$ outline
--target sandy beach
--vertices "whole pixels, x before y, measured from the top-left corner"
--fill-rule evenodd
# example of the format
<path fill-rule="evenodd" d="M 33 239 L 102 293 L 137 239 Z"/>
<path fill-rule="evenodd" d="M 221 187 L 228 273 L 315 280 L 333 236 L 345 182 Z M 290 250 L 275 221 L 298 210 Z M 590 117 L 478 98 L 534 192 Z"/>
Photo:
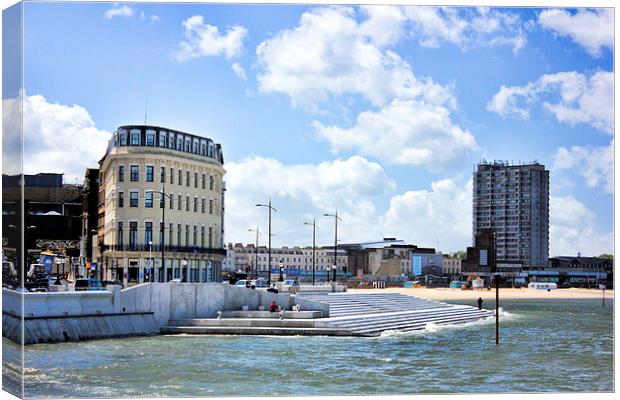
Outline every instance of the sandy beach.
<path fill-rule="evenodd" d="M 385 289 L 349 289 L 348 292 L 353 293 L 378 293 L 393 292 L 427 299 L 443 301 L 456 300 L 475 300 L 480 297 L 491 300 L 495 298 L 495 290 L 467 290 L 444 288 L 435 288 L 431 289 L 423 288 L 387 288 Z M 500 288 L 500 299 L 521 299 L 525 300 L 532 299 L 602 299 L 603 291 L 596 289 L 583 289 L 579 288 L 559 289 L 550 291 L 542 290 L 536 290 L 524 288 Z M 614 299 L 614 290 L 605 290 L 605 299 Z"/>

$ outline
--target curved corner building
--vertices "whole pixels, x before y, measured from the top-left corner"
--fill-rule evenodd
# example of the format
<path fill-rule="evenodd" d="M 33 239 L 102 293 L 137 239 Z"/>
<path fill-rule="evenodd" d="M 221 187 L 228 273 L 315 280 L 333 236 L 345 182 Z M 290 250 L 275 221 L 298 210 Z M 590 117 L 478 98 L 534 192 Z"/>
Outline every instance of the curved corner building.
<path fill-rule="evenodd" d="M 224 172 L 221 146 L 210 139 L 161 127 L 142 125 L 120 126 L 110 140 L 106 154 L 100 162 L 98 230 L 100 257 L 102 263 L 102 278 L 121 281 L 126 285 L 152 281 L 166 282 L 176 278 L 186 282 L 212 282 L 221 280 L 221 267 L 225 252 L 223 241 L 224 187 L 223 176 Z"/>

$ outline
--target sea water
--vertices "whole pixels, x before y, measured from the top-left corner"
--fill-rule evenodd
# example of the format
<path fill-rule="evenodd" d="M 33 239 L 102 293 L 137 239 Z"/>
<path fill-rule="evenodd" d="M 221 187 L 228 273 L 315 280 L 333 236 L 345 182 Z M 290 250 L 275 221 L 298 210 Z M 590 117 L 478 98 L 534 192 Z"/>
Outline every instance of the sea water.
<path fill-rule="evenodd" d="M 27 397 L 127 397 L 310 395 L 452 393 L 555 392 L 613 392 L 613 302 L 607 300 L 604 309 L 600 300 L 508 300 L 501 302 L 500 323 L 500 346 L 495 345 L 495 327 L 493 319 L 455 326 L 430 325 L 424 330 L 411 333 L 387 332 L 375 338 L 176 335 L 91 341 L 76 343 L 26 345 L 24 355 L 25 369 L 24 390 Z M 21 356 L 20 347 L 3 338 L 4 388 L 16 393 L 21 392 L 17 371 Z M 493 308 L 494 302 L 485 300 L 484 307 Z"/>

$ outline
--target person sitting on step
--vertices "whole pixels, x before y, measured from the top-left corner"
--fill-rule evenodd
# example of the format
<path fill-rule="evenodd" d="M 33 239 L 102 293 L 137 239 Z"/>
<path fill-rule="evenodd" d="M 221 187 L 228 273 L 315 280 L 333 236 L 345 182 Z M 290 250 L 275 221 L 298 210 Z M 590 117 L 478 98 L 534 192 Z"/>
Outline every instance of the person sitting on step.
<path fill-rule="evenodd" d="M 277 312 L 279 307 L 278 306 L 275 300 L 271 303 L 269 309 L 271 313 Z"/>

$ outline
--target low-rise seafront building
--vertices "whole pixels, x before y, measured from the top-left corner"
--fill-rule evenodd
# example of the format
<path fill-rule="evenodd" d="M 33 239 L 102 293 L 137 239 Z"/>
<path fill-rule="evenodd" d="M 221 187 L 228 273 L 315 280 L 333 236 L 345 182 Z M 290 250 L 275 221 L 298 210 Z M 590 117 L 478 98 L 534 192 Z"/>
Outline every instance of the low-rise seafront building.
<path fill-rule="evenodd" d="M 150 281 L 166 282 L 175 279 L 190 282 L 211 282 L 220 280 L 225 251 L 223 244 L 224 184 L 223 152 L 220 145 L 207 138 L 161 127 L 144 125 L 127 125 L 118 128 L 110 140 L 106 153 L 99 163 L 97 242 L 93 256 L 100 266 L 101 279 L 118 280 L 130 285 Z"/>
<path fill-rule="evenodd" d="M 307 282 L 312 281 L 312 270 L 313 252 L 312 247 L 293 247 L 284 246 L 271 249 L 271 280 L 278 279 L 281 265 L 285 276 Z M 228 272 L 239 271 L 247 272 L 252 279 L 257 276 L 267 278 L 269 253 L 267 246 L 258 246 L 258 248 L 253 244 L 229 243 L 227 247 L 227 260 L 228 258 L 227 268 Z M 328 270 L 331 275 L 334 262 L 334 254 L 333 247 L 315 247 L 314 252 L 314 264 L 315 280 L 320 281 L 326 281 Z M 347 251 L 339 248 L 336 255 L 338 280 L 347 273 Z"/>

